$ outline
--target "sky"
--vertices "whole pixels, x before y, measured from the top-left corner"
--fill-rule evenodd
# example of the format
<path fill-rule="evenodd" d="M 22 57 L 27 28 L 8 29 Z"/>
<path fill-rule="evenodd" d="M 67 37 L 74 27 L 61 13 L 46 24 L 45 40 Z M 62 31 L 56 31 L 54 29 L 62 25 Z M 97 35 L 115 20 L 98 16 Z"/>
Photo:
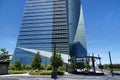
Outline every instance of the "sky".
<path fill-rule="evenodd" d="M 102 59 L 102 63 L 109 63 L 109 57 L 108 53 L 110 50 L 111 54 L 113 63 L 120 63 L 120 30 L 119 32 L 120 26 L 120 0 L 81 0 L 82 4 L 83 10 L 84 19 L 86 36 L 87 47 L 88 55 L 90 52 L 90 54 L 94 53 L 95 56 L 100 55 Z M 25 0 L 0 0 L 0 48 L 6 48 L 10 53 L 14 53 L 14 51 L 16 44 L 19 32 L 22 19 L 23 13 L 24 12 Z"/>

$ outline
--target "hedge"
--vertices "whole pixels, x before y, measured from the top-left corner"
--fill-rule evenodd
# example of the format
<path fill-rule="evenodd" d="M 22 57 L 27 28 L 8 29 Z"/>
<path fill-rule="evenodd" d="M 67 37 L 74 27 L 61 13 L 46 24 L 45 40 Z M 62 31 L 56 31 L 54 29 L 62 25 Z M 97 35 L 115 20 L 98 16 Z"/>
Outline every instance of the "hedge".
<path fill-rule="evenodd" d="M 31 75 L 51 75 L 52 71 L 50 70 L 44 70 L 36 72 L 35 71 L 28 73 Z M 60 75 L 64 75 L 64 71 L 58 71 L 57 74 Z"/>
<path fill-rule="evenodd" d="M 23 74 L 27 72 L 24 71 L 10 71 L 9 74 Z"/>

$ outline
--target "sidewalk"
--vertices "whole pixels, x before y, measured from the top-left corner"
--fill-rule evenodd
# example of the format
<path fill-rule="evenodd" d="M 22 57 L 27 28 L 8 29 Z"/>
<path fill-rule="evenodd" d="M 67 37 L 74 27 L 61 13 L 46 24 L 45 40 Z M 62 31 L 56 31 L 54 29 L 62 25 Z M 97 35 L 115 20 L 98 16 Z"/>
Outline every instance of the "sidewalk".
<path fill-rule="evenodd" d="M 104 75 L 106 76 L 91 76 L 87 75 L 89 76 L 82 75 L 78 75 L 66 73 L 65 74 L 64 76 L 57 76 L 59 77 L 55 80 L 120 80 L 120 76 L 115 76 L 113 77 L 109 74 Z M 0 80 L 54 80 L 56 79 L 52 79 L 51 76 L 52 75 L 30 75 L 27 73 L 25 74 L 14 74 L 4 75 L 0 75 Z"/>
<path fill-rule="evenodd" d="M 13 76 L 30 76 L 29 73 L 24 73 L 26 74 L 13 74 L 1 75 L 0 76 L 1 77 Z"/>

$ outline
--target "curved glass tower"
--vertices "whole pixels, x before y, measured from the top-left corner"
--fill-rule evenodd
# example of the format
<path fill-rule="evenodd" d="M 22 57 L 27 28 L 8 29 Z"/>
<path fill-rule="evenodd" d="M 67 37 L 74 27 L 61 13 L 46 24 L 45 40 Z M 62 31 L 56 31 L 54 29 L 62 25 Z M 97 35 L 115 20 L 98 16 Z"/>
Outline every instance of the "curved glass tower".
<path fill-rule="evenodd" d="M 76 57 L 87 56 L 86 41 L 85 33 L 84 26 L 84 21 L 83 17 L 82 6 L 80 0 L 68 0 L 68 5 L 69 11 L 68 15 L 69 13 L 69 39 L 70 51 L 70 55 L 71 57 L 76 56 Z"/>
<path fill-rule="evenodd" d="M 84 22 L 83 18 L 82 7 L 80 1 L 81 0 L 26 0 L 26 3 L 23 17 L 17 42 L 14 54 L 12 59 L 13 59 L 14 62 L 19 61 L 20 61 L 24 64 L 30 64 L 34 55 L 35 55 L 34 50 L 50 52 L 52 52 L 54 46 L 52 45 L 56 43 L 56 47 L 62 54 L 66 55 L 70 55 L 70 57 L 75 56 L 85 56 L 87 55 L 86 44 L 84 26 Z M 43 63 L 45 64 L 49 63 L 49 57 L 46 56 L 48 55 L 42 55 L 43 54 L 41 51 L 40 55 L 41 54 Z M 64 59 L 64 56 L 63 57 Z"/>

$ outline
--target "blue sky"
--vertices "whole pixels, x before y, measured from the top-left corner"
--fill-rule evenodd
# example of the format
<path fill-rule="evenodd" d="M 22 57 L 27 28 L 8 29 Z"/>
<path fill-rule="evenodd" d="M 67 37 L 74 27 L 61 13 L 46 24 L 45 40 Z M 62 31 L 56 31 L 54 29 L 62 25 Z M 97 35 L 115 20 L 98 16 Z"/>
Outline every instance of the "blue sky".
<path fill-rule="evenodd" d="M 105 63 L 109 63 L 108 52 L 108 51 L 112 51 L 111 52 L 113 63 L 120 63 L 120 30 L 119 32 L 120 26 L 120 0 L 81 0 L 82 2 L 84 18 L 86 33 L 87 47 L 88 53 L 94 53 L 97 57 L 98 53 L 102 58 L 102 62 Z M 22 18 L 24 9 L 25 1 L 26 0 L 0 0 L 0 48 L 5 48 L 11 53 L 13 53 L 15 48 L 18 35 Z"/>

